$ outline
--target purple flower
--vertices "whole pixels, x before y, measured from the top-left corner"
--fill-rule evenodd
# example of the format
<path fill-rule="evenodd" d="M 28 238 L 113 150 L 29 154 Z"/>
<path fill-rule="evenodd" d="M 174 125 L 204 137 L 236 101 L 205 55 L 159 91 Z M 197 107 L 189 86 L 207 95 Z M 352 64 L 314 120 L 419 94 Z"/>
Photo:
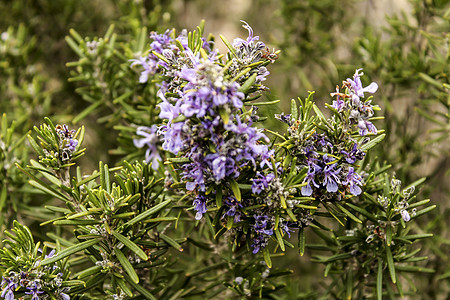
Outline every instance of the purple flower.
<path fill-rule="evenodd" d="M 275 119 L 279 120 L 280 121 L 289 125 L 290 126 L 292 126 L 293 122 L 292 119 L 291 114 L 284 115 L 284 112 L 280 113 L 282 114 L 276 114 L 274 115 Z M 296 117 L 298 116 L 293 116 Z"/>
<path fill-rule="evenodd" d="M 272 173 L 269 173 L 269 174 L 265 176 L 258 171 L 257 170 L 256 177 L 252 179 L 253 183 L 252 184 L 252 192 L 255 194 L 259 194 L 264 190 L 268 188 L 269 182 L 273 180 L 275 177 L 276 176 Z"/>
<path fill-rule="evenodd" d="M 154 40 L 153 41 L 150 45 L 151 49 L 161 54 L 163 50 L 169 48 L 170 46 L 173 42 L 173 40 L 170 35 L 171 31 L 172 30 L 168 29 L 162 34 L 158 34 L 157 32 L 151 32 L 150 34 L 150 38 Z"/>
<path fill-rule="evenodd" d="M 164 135 L 162 139 L 164 141 L 162 147 L 164 150 L 169 151 L 175 154 L 186 147 L 182 130 L 185 123 L 181 122 L 177 123 L 171 124 L 171 126 L 160 126 L 159 132 L 163 133 Z"/>
<path fill-rule="evenodd" d="M 249 35 L 248 36 L 247 40 L 242 40 L 244 39 L 238 38 L 234 39 L 233 43 L 233 47 L 238 48 L 242 45 L 242 44 L 247 45 L 255 41 L 257 41 L 259 40 L 259 36 L 253 36 L 253 29 L 244 21 L 242 19 L 241 22 L 245 24 L 241 26 L 248 30 Z"/>
<path fill-rule="evenodd" d="M 1 297 L 2 297 L 7 300 L 11 300 L 15 299 L 14 296 L 14 292 L 15 290 L 18 286 L 18 284 L 14 282 L 14 279 L 2 277 L 2 279 L 1 286 L 3 290 L 2 289 Z"/>
<path fill-rule="evenodd" d="M 270 161 L 271 157 L 273 157 L 274 153 L 274 151 L 273 149 L 269 151 L 267 145 L 265 151 L 262 152 L 261 157 L 260 168 L 265 168 L 263 167 L 267 165 L 270 169 L 272 169 L 272 165 Z"/>
<path fill-rule="evenodd" d="M 41 289 L 41 284 L 39 282 L 35 281 L 34 282 L 34 287 L 32 287 L 28 286 L 27 289 L 31 290 L 27 292 L 25 292 L 25 294 L 32 295 L 32 300 L 39 300 L 39 294 L 45 293 L 39 289 Z"/>
<path fill-rule="evenodd" d="M 301 190 L 302 195 L 305 196 L 311 196 L 313 192 L 312 188 L 310 184 L 312 182 L 315 187 L 318 188 L 320 187 L 314 180 L 316 172 L 319 172 L 322 168 L 316 164 L 312 162 L 309 162 L 307 175 L 302 183 L 306 182 L 307 184 L 308 185 L 303 186 Z"/>
<path fill-rule="evenodd" d="M 358 144 L 356 143 L 354 143 L 354 144 L 351 151 L 349 152 L 348 152 L 344 150 L 341 151 L 342 154 L 345 154 L 346 158 L 345 158 L 347 162 L 351 164 L 355 163 L 356 160 L 361 160 L 364 158 L 365 154 L 366 153 L 359 149 L 357 149 Z"/>
<path fill-rule="evenodd" d="M 60 299 L 65 300 L 70 300 L 70 296 L 63 292 L 59 292 L 58 296 L 59 296 Z"/>
<path fill-rule="evenodd" d="M 216 181 L 219 181 L 225 177 L 226 171 L 225 162 L 226 164 L 226 157 L 220 156 L 217 157 L 217 158 L 213 160 L 212 165 L 213 174 Z"/>
<path fill-rule="evenodd" d="M 242 203 L 238 201 L 233 197 L 227 197 L 224 199 L 224 203 L 229 207 L 224 216 L 226 215 L 230 216 L 234 216 L 234 222 L 240 222 L 241 218 L 241 213 L 237 211 L 238 208 L 242 208 L 243 207 Z"/>
<path fill-rule="evenodd" d="M 184 164 L 182 167 L 183 168 L 182 179 L 185 180 L 194 180 L 186 182 L 186 190 L 192 191 L 198 187 L 201 191 L 205 191 L 205 182 L 204 173 L 206 173 L 206 163 L 201 159 L 203 158 L 198 157 L 197 160 L 191 163 Z"/>
<path fill-rule="evenodd" d="M 66 146 L 67 148 L 70 152 L 74 152 L 76 148 L 76 147 L 78 144 L 78 140 L 70 138 L 69 141 L 69 142 Z"/>
<path fill-rule="evenodd" d="M 272 235 L 273 233 L 273 229 L 267 229 L 267 226 L 269 226 L 269 217 L 266 215 L 254 215 L 255 223 L 253 226 L 254 230 L 259 234 Z"/>
<path fill-rule="evenodd" d="M 354 75 L 353 80 L 348 78 L 347 81 L 350 82 L 352 87 L 354 91 L 358 97 L 364 97 L 364 92 L 374 93 L 378 90 L 378 85 L 374 82 L 373 82 L 368 86 L 363 88 L 362 85 L 360 78 L 363 74 L 363 73 L 358 72 L 363 69 L 357 69 Z"/>
<path fill-rule="evenodd" d="M 206 205 L 206 197 L 202 195 L 197 195 L 196 199 L 193 201 L 194 209 L 197 212 L 195 218 L 196 220 L 200 220 L 202 217 L 204 213 L 206 213 L 207 210 Z"/>
<path fill-rule="evenodd" d="M 358 122 L 358 124 L 359 132 L 360 136 L 364 136 L 370 133 L 376 134 L 377 132 L 377 128 L 369 121 L 362 119 L 361 118 Z"/>
<path fill-rule="evenodd" d="M 252 252 L 254 254 L 258 253 L 260 249 L 264 249 L 267 246 L 268 242 L 268 236 L 264 235 L 258 235 L 253 239 L 253 243 L 251 246 L 254 248 Z"/>
<path fill-rule="evenodd" d="M 405 210 L 400 210 L 400 215 L 401 213 L 402 218 L 405 222 L 409 222 L 410 221 L 410 217 L 409 213 Z"/>
<path fill-rule="evenodd" d="M 45 259 L 48 258 L 50 258 L 54 256 L 56 252 L 55 248 L 54 250 L 53 248 L 52 250 L 49 254 L 45 255 Z"/>
<path fill-rule="evenodd" d="M 154 63 L 149 63 L 149 61 L 147 57 L 139 57 L 139 58 L 129 60 L 133 63 L 130 66 L 132 67 L 136 65 L 140 65 L 145 69 L 141 73 L 139 80 L 140 83 L 144 83 L 148 81 L 148 78 L 150 74 L 152 74 L 156 73 L 156 64 Z"/>
<path fill-rule="evenodd" d="M 279 224 L 280 228 L 284 231 L 283 232 L 287 234 L 290 239 L 290 232 L 293 232 L 294 229 L 299 229 L 296 227 L 291 227 L 290 229 L 288 222 L 286 221 L 283 222 Z"/>
<path fill-rule="evenodd" d="M 331 106 L 337 110 L 339 112 L 340 112 L 344 109 L 345 105 L 344 99 L 343 101 L 340 97 L 344 95 L 339 92 L 339 86 L 337 86 L 336 89 L 336 93 L 331 93 L 331 95 L 332 97 L 337 96 L 336 101 L 333 101 L 333 103 Z"/>
<path fill-rule="evenodd" d="M 147 148 L 145 155 L 145 159 L 148 164 L 152 160 L 152 168 L 157 171 L 159 164 L 159 162 L 162 161 L 161 157 L 157 148 L 157 143 L 160 141 L 156 133 L 158 129 L 156 125 L 152 125 L 151 127 L 147 127 L 143 126 L 137 128 L 136 134 L 143 137 L 139 139 L 133 139 L 134 145 L 138 148 L 143 148 L 145 145 Z"/>
<path fill-rule="evenodd" d="M 328 192 L 337 192 L 338 188 L 338 183 L 340 183 L 339 176 L 338 178 L 341 168 L 337 169 L 339 170 L 334 170 L 334 168 L 338 164 L 334 164 L 325 166 L 323 170 L 324 174 L 324 179 L 323 184 L 326 185 L 326 188 Z"/>
<path fill-rule="evenodd" d="M 266 215 L 253 215 L 255 221 L 255 225 L 252 225 L 254 230 L 257 234 L 253 241 L 252 247 L 254 248 L 253 253 L 256 254 L 261 248 L 265 248 L 268 242 L 269 237 L 274 234 L 273 233 L 273 229 L 270 228 L 271 224 L 269 222 L 269 217 Z M 269 227 L 269 229 L 266 228 Z"/>
<path fill-rule="evenodd" d="M 263 81 L 265 81 L 267 76 L 271 74 L 270 73 L 267 69 L 266 67 L 262 66 L 258 68 L 256 79 L 256 83 L 260 84 Z"/>
<path fill-rule="evenodd" d="M 176 101 L 175 105 L 172 105 L 165 97 L 161 90 L 160 89 L 157 94 L 160 99 L 164 100 L 159 104 L 160 110 L 159 118 L 163 119 L 167 119 L 170 123 L 174 119 L 179 116 L 181 112 L 180 109 L 181 101 Z"/>
<path fill-rule="evenodd" d="M 348 186 L 350 191 L 354 196 L 358 196 L 362 191 L 360 187 L 361 185 L 362 187 L 362 180 L 361 176 L 357 173 L 355 172 L 353 167 L 349 167 L 348 173 L 346 177 L 346 179 L 342 184 Z"/>

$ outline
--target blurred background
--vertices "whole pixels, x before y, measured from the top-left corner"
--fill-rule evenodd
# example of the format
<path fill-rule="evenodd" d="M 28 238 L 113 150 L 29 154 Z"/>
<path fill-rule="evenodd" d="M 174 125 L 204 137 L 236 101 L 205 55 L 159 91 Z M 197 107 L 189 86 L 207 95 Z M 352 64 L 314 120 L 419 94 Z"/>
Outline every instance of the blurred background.
<path fill-rule="evenodd" d="M 383 108 L 377 115 L 386 118 L 375 125 L 386 130 L 386 141 L 376 148 L 378 159 L 393 165 L 392 172 L 406 185 L 422 177 L 428 177 L 420 195 L 438 205 L 437 209 L 412 225 L 416 231 L 432 232 L 435 236 L 421 245 L 429 259 L 426 267 L 437 269 L 435 273 L 418 276 L 418 289 L 423 291 L 423 299 L 448 299 L 450 273 L 448 269 L 450 211 L 449 200 L 450 175 L 449 75 L 450 2 L 446 0 L 250 0 L 243 1 L 233 0 L 211 1 L 203 0 L 101 0 L 0 0 L 0 115 L 7 114 L 2 119 L 0 170 L 0 202 L 2 229 L 8 228 L 15 217 L 28 225 L 45 217 L 41 200 L 27 184 L 26 178 L 11 166 L 15 163 L 25 164 L 32 155 L 25 143 L 24 136 L 47 115 L 56 123 L 85 124 L 87 133 L 85 145 L 89 150 L 81 165 L 87 172 L 96 169 L 99 159 L 113 165 L 124 158 L 123 133 L 118 125 L 131 123 L 126 106 L 117 105 L 114 95 L 107 91 L 128 84 L 138 86 L 139 71 L 124 67 L 128 59 L 142 55 L 149 46 L 148 32 L 170 28 L 194 30 L 203 18 L 206 22 L 205 32 L 217 37 L 222 33 L 230 42 L 236 37 L 246 38 L 247 32 L 239 20 L 245 20 L 269 47 L 281 50 L 279 58 L 268 70 L 272 73 L 266 84 L 271 90 L 263 97 L 281 100 L 279 108 L 262 111 L 268 118 L 265 126 L 277 129 L 272 114 L 288 110 L 290 99 L 299 97 L 303 99 L 313 90 L 319 107 L 330 100 L 330 93 L 358 68 L 363 68 L 366 86 L 373 80 L 380 86 L 373 100 Z M 115 29 L 117 50 L 125 56 L 105 63 L 99 59 L 90 72 L 81 71 L 82 64 L 70 64 L 80 60 L 80 52 L 71 44 L 77 37 L 71 30 L 87 41 L 98 41 L 106 34 L 112 23 Z M 307 298 L 311 291 L 322 289 L 322 266 L 311 264 L 307 258 L 294 255 L 280 260 L 295 271 L 287 288 L 293 299 Z M 111 88 L 109 77 L 119 63 L 131 75 L 119 77 Z M 145 33 L 145 48 L 133 47 Z M 224 44 L 218 39 L 215 47 L 225 52 Z"/>

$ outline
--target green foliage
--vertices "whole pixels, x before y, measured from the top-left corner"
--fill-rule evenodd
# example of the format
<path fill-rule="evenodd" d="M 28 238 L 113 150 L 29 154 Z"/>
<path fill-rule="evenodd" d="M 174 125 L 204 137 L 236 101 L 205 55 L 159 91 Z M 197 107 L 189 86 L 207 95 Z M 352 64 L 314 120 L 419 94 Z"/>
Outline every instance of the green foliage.
<path fill-rule="evenodd" d="M 3 275 L 3 279 L 2 283 L 6 297 L 10 297 L 11 295 L 23 297 L 30 293 L 37 285 L 42 291 L 38 294 L 43 294 L 55 298 L 63 297 L 70 288 L 80 286 L 83 282 L 76 280 L 69 280 L 70 273 L 67 267 L 67 260 L 58 262 L 57 265 L 53 260 L 51 266 L 47 266 L 44 262 L 51 259 L 54 254 L 54 250 L 47 255 L 47 247 L 45 246 L 41 250 L 39 242 L 35 244 L 32 233 L 27 227 L 22 225 L 14 220 L 12 232 L 4 231 L 9 239 L 2 242 L 7 245 L 0 250 L 0 269 Z"/>

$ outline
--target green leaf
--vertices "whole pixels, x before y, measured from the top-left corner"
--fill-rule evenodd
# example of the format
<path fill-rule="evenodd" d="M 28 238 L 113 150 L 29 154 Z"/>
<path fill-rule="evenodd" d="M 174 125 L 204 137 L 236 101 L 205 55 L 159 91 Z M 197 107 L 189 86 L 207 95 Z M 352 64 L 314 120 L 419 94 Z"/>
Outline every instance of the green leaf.
<path fill-rule="evenodd" d="M 263 256 L 265 261 L 268 268 L 272 268 L 272 262 L 270 256 L 269 250 L 268 247 L 267 247 L 263 249 Z"/>
<path fill-rule="evenodd" d="M 367 143 L 360 147 L 360 150 L 365 151 L 365 152 L 376 146 L 379 143 L 385 138 L 386 134 L 382 134 L 378 136 L 371 140 Z"/>
<path fill-rule="evenodd" d="M 76 244 L 65 249 L 60 252 L 52 257 L 44 259 L 41 263 L 41 265 L 48 265 L 58 261 L 66 257 L 81 251 L 92 246 L 96 245 L 99 241 L 100 240 L 94 239 L 90 240 L 87 240 L 87 241 Z"/>
<path fill-rule="evenodd" d="M 97 101 L 90 105 L 81 112 L 76 116 L 72 119 L 73 124 L 76 124 L 90 114 L 97 108 L 104 103 L 100 100 L 102 99 L 98 99 Z"/>
<path fill-rule="evenodd" d="M 112 234 L 122 243 L 128 248 L 136 254 L 140 258 L 145 261 L 149 260 L 148 259 L 148 257 L 144 251 L 138 246 L 133 242 L 126 237 L 121 234 L 117 232 L 113 231 Z"/>
<path fill-rule="evenodd" d="M 203 268 L 198 269 L 192 272 L 187 272 L 186 275 L 187 277 L 191 277 L 196 276 L 200 274 L 202 274 L 212 270 L 219 269 L 226 265 L 226 263 L 225 262 L 221 262 L 219 263 L 207 266 Z"/>
<path fill-rule="evenodd" d="M 157 300 L 147 289 L 136 283 L 128 276 L 124 276 L 125 280 L 137 291 L 143 296 L 147 299 L 153 300 Z"/>
<path fill-rule="evenodd" d="M 7 186 L 5 186 L 1 189 L 0 196 L 0 211 L 3 211 L 3 208 L 6 202 L 7 196 Z"/>
<path fill-rule="evenodd" d="M 73 51 L 76 52 L 77 55 L 82 58 L 85 57 L 84 53 L 82 51 L 75 41 L 70 37 L 68 36 L 67 35 L 65 39 L 70 48 L 72 48 Z"/>
<path fill-rule="evenodd" d="M 291 111 L 291 119 L 296 120 L 297 120 L 298 116 L 299 116 L 298 111 L 297 103 L 296 103 L 295 99 L 291 99 L 291 107 L 290 105 Z"/>
<path fill-rule="evenodd" d="M 27 136 L 30 143 L 30 144 L 39 156 L 45 157 L 45 155 L 42 149 L 37 143 L 34 138 L 30 135 Z"/>
<path fill-rule="evenodd" d="M 240 189 L 238 185 L 238 184 L 235 179 L 229 179 L 228 181 L 230 184 L 230 186 L 237 201 L 241 201 L 241 194 Z"/>
<path fill-rule="evenodd" d="M 255 82 L 257 75 L 257 73 L 254 73 L 244 82 L 238 90 L 243 93 L 246 94 L 248 91 L 252 86 Z"/>
<path fill-rule="evenodd" d="M 398 265 L 400 266 L 396 266 L 396 269 L 403 272 L 413 272 L 411 273 L 417 272 L 430 273 L 434 273 L 435 271 L 434 269 L 417 266 L 404 266 Z"/>
<path fill-rule="evenodd" d="M 168 244 L 176 249 L 181 252 L 183 249 L 181 245 L 174 240 L 168 236 L 164 234 L 161 233 L 160 235 L 159 233 L 159 237 Z"/>
<path fill-rule="evenodd" d="M 346 299 L 352 299 L 353 289 L 353 272 L 352 268 L 349 268 L 348 272 L 347 270 L 346 287 Z"/>
<path fill-rule="evenodd" d="M 163 61 L 169 65 L 171 64 L 167 59 L 167 58 L 155 51 L 150 52 L 153 54 Z"/>
<path fill-rule="evenodd" d="M 236 54 L 235 48 L 233 47 L 223 35 L 219 35 L 221 39 L 232 54 L 237 58 L 238 58 Z"/>
<path fill-rule="evenodd" d="M 132 292 L 128 287 L 125 282 L 122 278 L 115 278 L 118 285 L 123 292 L 129 297 L 133 297 L 133 293 Z"/>
<path fill-rule="evenodd" d="M 82 286 L 86 283 L 84 281 L 80 280 L 67 280 L 62 282 L 61 287 L 73 287 L 71 288 L 78 286 Z"/>
<path fill-rule="evenodd" d="M 343 207 L 338 203 L 336 203 L 336 206 L 349 217 L 356 222 L 361 224 L 363 222 L 360 220 L 346 209 Z"/>
<path fill-rule="evenodd" d="M 222 205 L 222 201 L 223 199 L 222 192 L 222 188 L 220 185 L 216 187 L 216 193 L 215 197 L 216 203 L 216 205 L 219 209 Z"/>
<path fill-rule="evenodd" d="M 392 230 L 392 226 L 388 224 L 387 226 L 386 224 L 386 242 L 388 246 L 391 246 L 392 240 L 392 234 L 393 236 Z"/>
<path fill-rule="evenodd" d="M 412 235 L 408 235 L 400 237 L 403 239 L 410 240 L 422 239 L 425 238 L 433 237 L 433 234 L 416 234 Z"/>
<path fill-rule="evenodd" d="M 383 275 L 382 262 L 380 259 L 378 262 L 377 280 L 377 300 L 382 300 L 382 281 Z"/>
<path fill-rule="evenodd" d="M 30 185 L 31 185 L 37 188 L 45 193 L 63 201 L 67 201 L 69 200 L 65 195 L 61 194 L 49 186 L 45 186 L 42 184 L 34 180 L 31 180 L 29 181 Z"/>
<path fill-rule="evenodd" d="M 101 274 L 102 266 L 94 266 L 87 269 L 81 271 L 75 274 L 74 277 L 81 279 L 87 277 L 98 274 L 99 275 Z"/>
<path fill-rule="evenodd" d="M 325 116 L 323 114 L 319 108 L 314 104 L 313 105 L 313 109 L 316 114 L 320 119 L 326 123 L 327 123 Z"/>
<path fill-rule="evenodd" d="M 142 221 L 144 223 L 148 223 L 165 222 L 176 221 L 179 219 L 176 217 L 159 217 L 155 218 L 149 219 Z M 116 217 L 118 216 L 117 214 Z"/>
<path fill-rule="evenodd" d="M 282 236 L 281 232 L 281 228 L 279 226 L 275 231 L 276 238 L 281 250 L 284 252 L 285 251 L 285 247 Z"/>
<path fill-rule="evenodd" d="M 370 220 L 374 222 L 378 222 L 377 218 L 372 214 L 368 212 L 364 209 L 350 203 L 345 203 L 345 205 L 349 206 L 349 207 L 358 212 L 366 217 Z"/>
<path fill-rule="evenodd" d="M 59 220 L 52 223 L 55 225 L 63 225 L 82 226 L 91 225 L 100 224 L 103 222 L 99 220 L 82 219 L 78 220 L 69 220 L 65 219 L 67 220 Z"/>
<path fill-rule="evenodd" d="M 224 124 L 228 124 L 230 116 L 226 109 L 224 108 L 220 108 L 219 110 L 219 114 L 222 119 L 224 123 Z"/>
<path fill-rule="evenodd" d="M 412 219 L 416 218 L 422 215 L 427 213 L 436 208 L 436 205 L 431 205 L 433 206 L 430 206 L 421 210 L 417 211 L 416 215 L 410 218 Z"/>
<path fill-rule="evenodd" d="M 264 102 L 245 103 L 244 105 L 247 106 L 259 106 L 272 105 L 280 102 L 281 100 L 277 99 L 279 100 L 268 101 Z"/>
<path fill-rule="evenodd" d="M 134 224 L 140 221 L 145 219 L 159 211 L 171 203 L 171 199 L 164 201 L 142 213 L 138 215 L 137 216 L 126 223 L 125 222 L 124 226 L 129 226 Z"/>
<path fill-rule="evenodd" d="M 386 255 L 388 267 L 391 279 L 394 284 L 396 283 L 396 279 L 395 268 L 393 257 L 392 255 L 390 246 L 387 246 L 386 244 Z"/>
<path fill-rule="evenodd" d="M 191 162 L 191 159 L 186 157 L 177 157 L 173 158 L 168 158 L 167 161 L 173 163 L 187 163 Z"/>
<path fill-rule="evenodd" d="M 305 252 L 306 239 L 304 229 L 305 228 L 301 227 L 298 232 L 298 242 L 299 252 L 301 256 L 303 256 Z"/>
<path fill-rule="evenodd" d="M 125 271 L 130 277 L 133 282 L 137 284 L 138 282 L 139 284 L 139 278 L 134 268 L 129 261 L 121 251 L 117 248 L 114 249 L 117 258 Z"/>

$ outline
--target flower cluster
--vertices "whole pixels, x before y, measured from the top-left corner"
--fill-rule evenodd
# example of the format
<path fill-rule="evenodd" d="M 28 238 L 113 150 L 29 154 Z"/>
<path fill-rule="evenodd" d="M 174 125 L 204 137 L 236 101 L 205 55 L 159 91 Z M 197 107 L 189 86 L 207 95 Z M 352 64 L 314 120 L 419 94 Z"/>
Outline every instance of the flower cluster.
<path fill-rule="evenodd" d="M 346 160 L 339 162 L 334 153 L 335 148 L 323 135 L 315 134 L 310 141 L 310 146 L 305 156 L 305 164 L 308 168 L 307 176 L 304 181 L 306 185 L 302 187 L 301 192 L 303 196 L 312 196 L 314 187 L 318 189 L 325 188 L 328 193 L 336 193 L 341 186 L 341 191 L 347 190 L 354 196 L 361 194 L 362 177 L 357 173 L 352 165 L 355 161 L 363 158 L 365 153 L 357 149 L 357 144 L 355 143 L 350 152 L 343 150 L 339 151 L 346 155 Z"/>
<path fill-rule="evenodd" d="M 61 150 L 61 157 L 62 161 L 66 161 L 70 159 L 72 157 L 72 153 L 75 151 L 78 144 L 78 140 L 74 139 L 75 131 L 76 130 L 69 130 L 67 125 L 63 124 L 65 125 L 58 125 L 55 127 L 59 138 L 59 147 Z"/>
<path fill-rule="evenodd" d="M 162 158 L 158 153 L 158 135 L 162 143 L 162 149 L 175 154 L 177 158 L 168 158 L 169 162 L 173 162 L 191 198 L 196 220 L 201 220 L 209 210 L 215 209 L 223 226 L 240 237 L 244 231 L 252 240 L 253 254 L 265 248 L 271 238 L 280 241 L 284 235 L 289 237 L 292 231 L 309 225 L 313 220 L 312 209 L 317 209 L 317 203 L 312 206 L 307 203 L 315 199 L 323 201 L 340 200 L 360 195 L 365 182 L 358 164 L 367 154 L 361 147 L 370 140 L 364 136 L 369 133 L 376 134 L 377 130 L 371 122 L 375 107 L 371 103 L 371 96 L 364 101 L 364 92 L 374 93 L 378 88 L 375 82 L 363 88 L 360 77 L 362 73 L 358 69 L 352 79 L 347 79 L 343 85 L 344 93 L 331 93 L 338 98 L 329 107 L 334 114 L 327 124 L 305 130 L 305 120 L 297 120 L 297 115 L 276 115 L 277 119 L 289 125 L 284 148 L 295 161 L 290 163 L 280 155 L 282 147 L 269 147 L 269 138 L 253 124 L 259 121 L 257 107 L 246 104 L 258 97 L 260 91 L 267 89 L 262 84 L 269 73 L 265 67 L 276 59 L 277 52 L 270 52 L 248 24 L 243 22 L 249 36 L 245 39 L 237 38 L 231 44 L 223 40 L 230 51 L 225 57 L 212 49 L 214 44 L 185 31 L 176 37 L 174 31 L 166 31 L 162 36 L 152 32 L 151 50 L 146 57 L 133 60 L 132 65 L 143 65 L 140 82 L 146 82 L 151 74 L 160 76 L 158 96 L 161 100 L 159 117 L 164 123 L 157 127 L 139 127 L 136 134 L 144 138 L 133 140 L 138 148 L 147 147 L 146 160 L 155 162 Z M 311 110 L 313 103 L 306 104 L 304 110 Z"/>
<path fill-rule="evenodd" d="M 69 130 L 68 126 L 64 124 L 55 126 L 56 132 L 55 141 L 53 144 L 49 143 L 45 144 L 49 147 L 44 147 L 43 152 L 43 156 L 39 161 L 44 163 L 57 168 L 62 165 L 69 163 L 74 153 L 77 149 L 79 143 L 77 139 L 75 139 L 75 130 Z M 54 143 L 58 144 L 58 148 L 54 148 L 57 146 Z"/>
<path fill-rule="evenodd" d="M 337 92 L 330 94 L 337 99 L 328 107 L 335 113 L 328 121 L 328 126 L 324 128 L 324 132 L 320 133 L 315 130 L 309 133 L 303 132 L 302 123 L 294 119 L 289 115 L 276 115 L 277 119 L 289 125 L 287 134 L 295 139 L 295 154 L 300 164 L 307 168 L 307 174 L 303 181 L 304 186 L 300 189 L 303 196 L 311 196 L 325 200 L 333 199 L 340 200 L 348 193 L 354 196 L 362 194 L 362 187 L 365 179 L 357 171 L 358 167 L 357 163 L 363 159 L 366 153 L 361 148 L 370 139 L 361 137 L 369 133 L 377 134 L 377 128 L 368 120 L 374 115 L 374 107 L 371 103 L 371 98 L 363 102 L 365 92 L 374 93 L 378 88 L 377 84 L 373 82 L 363 89 L 360 77 L 362 74 L 359 68 L 352 79 L 347 79 L 344 83 L 345 93 L 339 93 L 339 86 Z M 356 125 L 359 133 L 353 134 L 352 129 Z"/>
<path fill-rule="evenodd" d="M 244 106 L 246 95 L 242 89 L 244 84 L 249 82 L 254 91 L 263 90 L 261 83 L 269 73 L 265 66 L 275 59 L 272 55 L 270 60 L 265 44 L 255 37 L 250 26 L 244 22 L 244 26 L 249 32 L 248 39 L 234 39 L 229 62 L 224 63 L 216 51 L 212 51 L 213 44 L 201 38 L 191 44 L 185 31 L 175 38 L 170 30 L 161 35 L 152 34 L 151 52 L 148 56 L 133 61 L 133 65 L 140 64 L 144 67 L 140 81 L 147 81 L 149 74 L 162 74 L 162 80 L 158 94 L 161 99 L 159 117 L 167 122 L 159 127 L 159 133 L 163 142 L 162 148 L 189 160 L 179 165 L 182 180 L 186 181 L 186 189 L 196 195 L 193 201 L 197 219 L 201 219 L 208 207 L 211 199 L 207 195 L 207 189 L 224 184 L 228 184 L 238 178 L 244 169 L 253 172 L 269 164 L 268 158 L 273 154 L 265 144 L 269 139 L 253 125 L 259 118 L 256 113 L 256 106 L 247 110 Z M 230 191 L 225 191 L 223 204 L 227 207 L 224 215 L 233 216 L 237 222 L 242 214 L 236 210 L 243 206 Z M 145 141 L 155 144 L 155 140 L 150 141 L 154 136 L 146 135 L 146 140 L 134 140 L 137 146 L 143 146 Z M 148 158 L 155 153 L 155 146 L 149 145 Z M 248 71 L 242 72 L 250 65 L 254 65 Z"/>
<path fill-rule="evenodd" d="M 336 98 L 331 107 L 344 116 L 348 121 L 349 125 L 357 125 L 360 137 L 369 134 L 367 133 L 377 134 L 377 129 L 369 119 L 374 116 L 374 107 L 371 103 L 370 97 L 365 101 L 360 98 L 364 98 L 364 93 L 375 93 L 379 86 L 373 81 L 368 87 L 363 87 L 360 77 L 364 74 L 360 72 L 363 69 L 357 69 L 352 79 L 349 78 L 343 82 L 343 88 L 345 89 L 345 93 L 339 93 L 339 87 L 336 88 L 336 93 L 332 93 L 331 95 Z"/>
<path fill-rule="evenodd" d="M 33 267 L 25 271 L 16 272 L 11 270 L 6 277 L 4 274 L 0 285 L 2 290 L 0 296 L 5 299 L 10 300 L 15 299 L 15 295 L 25 295 L 19 299 L 33 299 L 31 300 L 45 299 L 49 298 L 49 295 L 56 296 L 56 299 L 65 300 L 69 300 L 70 296 L 67 294 L 71 288 L 66 287 L 62 287 L 63 279 L 63 274 L 57 265 L 40 267 L 40 259 L 34 262 Z M 53 250 L 44 258 L 49 258 L 55 255 L 55 250 Z M 38 253 L 42 253 L 42 249 L 38 249 Z"/>
<path fill-rule="evenodd" d="M 222 214 L 221 219 L 249 223 L 254 241 L 253 245 L 254 253 L 265 247 L 273 230 L 273 209 L 280 207 L 281 197 L 287 196 L 288 192 L 284 190 L 279 178 L 275 178 L 272 161 L 274 156 L 274 150 L 269 150 L 266 143 L 270 140 L 253 124 L 259 121 L 256 107 L 246 108 L 243 103 L 255 99 L 260 91 L 268 89 L 261 84 L 269 74 L 266 66 L 276 60 L 278 52 L 271 52 L 253 31 L 247 23 L 242 26 L 249 31 L 246 39 L 236 38 L 232 44 L 226 43 L 230 51 L 227 56 L 227 61 L 223 61 L 223 56 L 212 50 L 213 43 L 200 38 L 194 43 L 189 40 L 185 31 L 175 38 L 174 31 L 166 31 L 163 35 L 152 34 L 151 52 L 148 56 L 133 61 L 133 65 L 140 64 L 144 67 L 140 81 L 146 81 L 149 75 L 157 73 L 162 75 L 158 94 L 161 99 L 159 117 L 166 122 L 159 127 L 163 149 L 188 160 L 182 163 L 178 163 L 181 179 L 186 182 L 186 189 L 194 195 L 193 203 L 196 219 L 200 220 L 210 207 L 219 204 Z M 250 182 L 253 194 L 241 198 L 236 194 L 237 182 Z M 245 207 L 261 204 L 270 204 L 267 208 L 254 210 L 254 214 L 246 212 Z M 148 158 L 155 153 L 155 146 L 148 145 Z M 136 146 L 144 146 L 144 139 L 134 141 Z M 150 141 L 151 137 L 147 134 L 145 141 Z M 218 204 L 217 198 L 221 198 Z"/>

